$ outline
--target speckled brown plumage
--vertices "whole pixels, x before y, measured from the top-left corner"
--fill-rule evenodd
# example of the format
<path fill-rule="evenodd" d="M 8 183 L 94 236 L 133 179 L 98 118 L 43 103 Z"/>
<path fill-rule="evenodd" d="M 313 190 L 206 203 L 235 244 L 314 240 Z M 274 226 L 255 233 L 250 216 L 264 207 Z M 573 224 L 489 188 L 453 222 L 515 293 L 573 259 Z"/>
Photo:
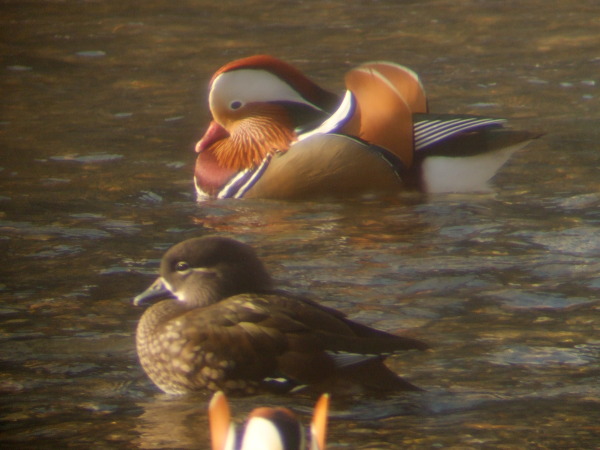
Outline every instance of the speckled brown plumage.
<path fill-rule="evenodd" d="M 428 348 L 418 340 L 391 335 L 348 320 L 341 313 L 307 299 L 272 289 L 270 276 L 250 247 L 235 240 L 216 237 L 189 239 L 171 248 L 162 259 L 160 276 L 151 287 L 134 300 L 135 305 L 168 293 L 176 298 L 161 301 L 148 309 L 141 318 L 137 332 L 137 349 L 141 364 L 148 375 L 159 388 L 167 393 L 178 394 L 205 389 L 213 391 L 220 390 L 230 393 L 251 393 L 267 389 L 287 390 L 298 385 L 327 385 L 328 390 L 342 382 L 377 390 L 413 390 L 418 389 L 389 370 L 383 363 L 384 356 L 403 350 Z"/>

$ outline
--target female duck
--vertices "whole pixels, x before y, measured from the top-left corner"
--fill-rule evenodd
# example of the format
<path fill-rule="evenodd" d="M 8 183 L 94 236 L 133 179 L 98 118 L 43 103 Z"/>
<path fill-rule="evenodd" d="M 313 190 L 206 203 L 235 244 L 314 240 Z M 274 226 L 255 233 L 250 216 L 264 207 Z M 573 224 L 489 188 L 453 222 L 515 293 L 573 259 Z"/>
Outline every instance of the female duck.
<path fill-rule="evenodd" d="M 385 356 L 401 351 L 427 348 L 426 344 L 414 339 L 392 335 L 349 320 L 342 313 L 320 305 L 311 300 L 272 289 L 271 278 L 251 247 L 235 240 L 219 237 L 204 237 L 184 241 L 168 250 L 161 261 L 160 276 L 148 289 L 134 299 L 134 305 L 140 305 L 151 299 L 167 295 L 175 298 L 158 302 L 145 311 L 138 325 L 136 338 L 138 355 L 143 368 L 155 384 L 166 393 L 179 394 L 205 389 L 233 393 L 251 393 L 267 390 L 284 392 L 303 385 L 311 385 L 321 392 L 358 387 L 373 391 L 420 390 L 387 368 L 384 363 Z"/>

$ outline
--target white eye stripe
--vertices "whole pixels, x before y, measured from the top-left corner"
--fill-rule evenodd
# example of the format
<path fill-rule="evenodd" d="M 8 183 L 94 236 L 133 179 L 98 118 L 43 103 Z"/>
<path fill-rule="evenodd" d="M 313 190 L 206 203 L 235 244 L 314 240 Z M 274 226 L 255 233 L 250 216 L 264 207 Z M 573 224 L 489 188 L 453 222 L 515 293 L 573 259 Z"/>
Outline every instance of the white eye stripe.
<path fill-rule="evenodd" d="M 188 267 L 187 269 L 183 270 L 176 270 L 176 272 L 180 273 L 199 272 L 213 272 L 213 269 L 205 267 Z"/>
<path fill-rule="evenodd" d="M 163 276 L 162 281 L 164 285 L 178 300 L 182 302 L 186 302 L 186 293 L 185 289 L 180 288 L 176 291 L 173 287 Z M 178 273 L 184 275 L 184 276 L 193 272 L 198 273 L 214 273 L 214 270 L 209 268 L 203 267 L 199 267 L 195 268 L 191 267 L 186 270 L 177 272 Z"/>
<path fill-rule="evenodd" d="M 204 267 L 194 267 L 196 268 L 191 268 L 191 271 L 198 272 L 213 272 L 214 270 L 210 268 Z"/>
<path fill-rule="evenodd" d="M 255 69 L 240 69 L 223 73 L 216 77 L 212 84 L 209 96 L 209 103 L 211 110 L 218 109 L 219 105 L 227 105 L 230 109 L 234 102 L 240 102 L 244 104 L 256 102 L 290 101 L 305 104 L 317 109 L 319 108 L 305 99 L 294 89 L 274 74 L 263 70 Z"/>

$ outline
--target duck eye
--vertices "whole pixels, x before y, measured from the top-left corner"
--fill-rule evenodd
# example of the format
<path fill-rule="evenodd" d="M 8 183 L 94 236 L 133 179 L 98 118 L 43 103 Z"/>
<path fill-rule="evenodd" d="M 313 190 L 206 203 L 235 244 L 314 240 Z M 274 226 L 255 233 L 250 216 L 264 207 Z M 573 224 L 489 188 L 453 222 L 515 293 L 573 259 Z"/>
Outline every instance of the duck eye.
<path fill-rule="evenodd" d="M 242 107 L 243 105 L 244 104 L 240 101 L 235 100 L 230 103 L 230 109 L 235 110 L 236 110 Z"/>
<path fill-rule="evenodd" d="M 175 270 L 179 272 L 183 272 L 189 269 L 190 267 L 188 263 L 184 261 L 179 261 L 175 266 Z"/>

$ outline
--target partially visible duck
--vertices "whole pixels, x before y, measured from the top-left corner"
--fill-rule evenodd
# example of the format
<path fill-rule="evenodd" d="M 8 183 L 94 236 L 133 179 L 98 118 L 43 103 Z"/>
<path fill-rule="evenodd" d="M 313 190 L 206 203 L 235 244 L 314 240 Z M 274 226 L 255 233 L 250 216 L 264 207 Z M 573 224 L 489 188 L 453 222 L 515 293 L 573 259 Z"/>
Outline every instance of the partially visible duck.
<path fill-rule="evenodd" d="M 158 302 L 145 311 L 138 325 L 136 336 L 137 350 L 141 365 L 154 383 L 166 393 L 179 394 L 200 390 L 222 391 L 241 394 L 262 391 L 288 391 L 307 384 L 321 391 L 354 390 L 378 391 L 420 390 L 385 367 L 384 360 L 387 355 L 411 349 L 425 350 L 427 345 L 415 339 L 393 335 L 349 320 L 340 312 L 320 305 L 312 300 L 273 289 L 271 277 L 251 247 L 238 241 L 221 237 L 211 236 L 186 240 L 170 248 L 162 258 L 159 278 L 144 292 L 133 299 L 136 306 L 167 295 L 175 298 Z"/>
<path fill-rule="evenodd" d="M 346 94 L 340 98 L 318 86 L 293 66 L 268 55 L 256 55 L 231 62 L 218 69 L 209 83 L 209 105 L 213 118 L 205 134 L 196 146 L 197 157 L 194 179 L 199 199 L 215 197 L 295 199 L 356 195 L 373 191 L 398 191 L 412 188 L 431 193 L 481 191 L 488 189 L 488 182 L 513 153 L 526 145 L 540 134 L 505 129 L 504 120 L 476 116 L 429 114 L 425 92 L 417 74 L 405 67 L 391 62 L 370 62 L 346 73 Z"/>
<path fill-rule="evenodd" d="M 218 391 L 213 396 L 209 405 L 209 417 L 211 436 L 212 450 L 231 450 L 235 449 L 248 450 L 299 450 L 303 449 L 318 450 L 324 450 L 326 445 L 327 421 L 329 398 L 327 394 L 322 394 L 315 406 L 310 428 L 310 438 L 307 445 L 304 428 L 296 416 L 290 409 L 281 407 L 263 407 L 257 408 L 250 413 L 242 433 L 238 435 L 232 422 L 229 405 L 224 393 Z"/>

